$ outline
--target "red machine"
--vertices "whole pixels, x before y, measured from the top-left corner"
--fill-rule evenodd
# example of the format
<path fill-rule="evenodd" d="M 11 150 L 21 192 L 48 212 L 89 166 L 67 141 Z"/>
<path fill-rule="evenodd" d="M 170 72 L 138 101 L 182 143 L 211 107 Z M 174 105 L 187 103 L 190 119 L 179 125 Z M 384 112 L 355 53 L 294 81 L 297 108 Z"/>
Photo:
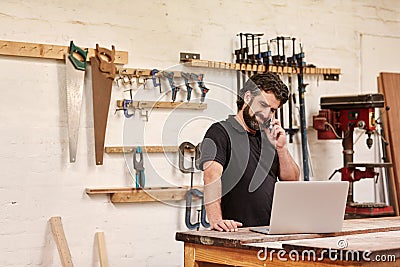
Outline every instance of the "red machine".
<path fill-rule="evenodd" d="M 384 99 L 382 94 L 368 94 L 366 95 L 331 97 L 322 97 L 320 101 L 321 109 L 318 115 L 313 116 L 313 128 L 318 131 L 318 139 L 326 140 L 331 139 L 342 139 L 343 153 L 343 167 L 337 171 L 341 172 L 341 180 L 350 182 L 348 197 L 347 201 L 346 214 L 350 217 L 391 215 L 394 213 L 392 207 L 382 203 L 355 203 L 353 199 L 353 183 L 364 178 L 378 178 L 379 173 L 375 172 L 375 168 L 382 167 L 391 167 L 392 163 L 353 163 L 353 137 L 354 129 L 357 128 L 364 130 L 368 136 L 366 143 L 369 149 L 374 144 L 371 136 L 375 130 L 375 108 L 380 108 L 384 107 Z M 365 170 L 361 170 L 357 168 L 365 168 Z"/>

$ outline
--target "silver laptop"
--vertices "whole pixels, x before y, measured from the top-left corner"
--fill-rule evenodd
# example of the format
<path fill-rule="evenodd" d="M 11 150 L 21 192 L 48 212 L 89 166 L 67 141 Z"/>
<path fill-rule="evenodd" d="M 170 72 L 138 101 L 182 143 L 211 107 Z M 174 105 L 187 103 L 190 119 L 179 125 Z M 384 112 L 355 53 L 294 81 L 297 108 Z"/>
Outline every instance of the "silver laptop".
<path fill-rule="evenodd" d="M 275 186 L 270 223 L 270 227 L 254 227 L 249 230 L 267 234 L 282 234 L 305 233 L 325 233 L 340 232 L 342 228 L 348 191 L 349 183 L 345 181 L 300 181 L 298 182 L 277 182 Z"/>

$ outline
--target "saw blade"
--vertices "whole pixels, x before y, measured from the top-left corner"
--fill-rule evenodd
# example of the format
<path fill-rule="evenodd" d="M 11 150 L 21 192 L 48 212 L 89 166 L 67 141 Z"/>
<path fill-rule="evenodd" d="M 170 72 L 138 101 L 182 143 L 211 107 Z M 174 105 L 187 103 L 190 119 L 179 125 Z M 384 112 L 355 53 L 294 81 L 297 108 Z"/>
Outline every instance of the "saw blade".
<path fill-rule="evenodd" d="M 80 115 L 82 103 L 84 82 L 85 75 L 85 71 L 79 70 L 75 68 L 70 59 L 66 55 L 66 81 L 67 103 L 68 124 L 69 146 L 70 163 L 77 161 L 76 160 L 77 146 L 79 130 L 80 120 Z"/>
<path fill-rule="evenodd" d="M 115 48 L 113 45 L 111 51 L 96 44 L 95 57 L 91 57 L 90 59 L 92 71 L 92 80 L 93 102 L 94 123 L 95 147 L 96 165 L 103 165 L 104 148 L 104 144 L 107 124 L 108 114 L 111 97 L 112 83 L 115 77 L 116 72 L 116 68 L 114 64 L 115 54 Z"/>

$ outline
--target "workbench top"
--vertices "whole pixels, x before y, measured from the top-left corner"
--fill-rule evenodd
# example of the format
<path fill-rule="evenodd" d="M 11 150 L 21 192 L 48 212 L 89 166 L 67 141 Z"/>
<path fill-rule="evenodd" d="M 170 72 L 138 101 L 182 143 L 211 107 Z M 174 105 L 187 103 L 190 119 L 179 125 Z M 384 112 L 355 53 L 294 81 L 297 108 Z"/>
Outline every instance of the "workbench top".
<path fill-rule="evenodd" d="M 330 241 L 326 238 L 332 237 L 379 233 L 390 231 L 389 235 L 398 231 L 400 231 L 400 217 L 382 217 L 380 218 L 354 219 L 344 221 L 342 231 L 340 232 L 325 234 L 298 234 L 276 235 L 267 235 L 250 231 L 249 228 L 241 228 L 236 232 L 220 232 L 211 230 L 207 230 L 179 232 L 176 233 L 176 240 L 188 243 L 205 245 L 248 249 L 254 247 L 264 246 L 264 243 L 278 242 L 287 241 L 312 239 L 311 243 L 320 238 Z M 400 249 L 400 237 L 397 245 Z M 297 243 L 289 243 L 293 245 Z"/>
<path fill-rule="evenodd" d="M 246 228 L 241 228 L 236 232 L 222 232 L 207 230 L 180 232 L 176 233 L 176 240 L 184 242 L 185 267 L 222 266 L 217 264 L 232 266 L 252 267 L 279 266 L 298 266 L 302 267 L 315 266 L 332 267 L 337 265 L 351 267 L 374 267 L 378 265 L 388 267 L 398 267 L 400 255 L 400 217 L 382 217 L 380 218 L 372 218 L 345 220 L 341 232 L 325 234 L 303 234 L 269 235 L 253 232 Z"/>

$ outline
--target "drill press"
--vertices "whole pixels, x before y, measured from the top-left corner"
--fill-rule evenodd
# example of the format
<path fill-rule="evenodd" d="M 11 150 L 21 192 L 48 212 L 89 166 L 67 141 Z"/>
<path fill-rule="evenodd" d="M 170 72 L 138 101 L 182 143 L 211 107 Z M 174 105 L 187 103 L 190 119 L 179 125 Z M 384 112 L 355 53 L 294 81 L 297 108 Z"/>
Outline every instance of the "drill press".
<path fill-rule="evenodd" d="M 318 139 L 323 140 L 342 139 L 343 153 L 343 167 L 335 171 L 330 178 L 337 172 L 341 172 L 341 179 L 344 181 L 349 181 L 349 189 L 346 208 L 346 213 L 347 217 L 363 217 L 392 215 L 394 212 L 392 207 L 388 206 L 384 203 L 355 203 L 353 197 L 353 183 L 364 178 L 378 178 L 379 173 L 375 172 L 375 168 L 387 168 L 393 165 L 390 163 L 353 163 L 353 135 L 355 127 L 364 131 L 367 135 L 366 143 L 369 149 L 374 144 L 371 136 L 375 130 L 376 123 L 375 120 L 375 108 L 380 108 L 384 107 L 384 99 L 382 94 L 367 94 L 365 95 L 329 97 L 321 97 L 320 102 L 321 109 L 318 115 L 313 116 L 313 128 L 318 131 Z M 362 171 L 358 168 L 366 168 Z"/>

